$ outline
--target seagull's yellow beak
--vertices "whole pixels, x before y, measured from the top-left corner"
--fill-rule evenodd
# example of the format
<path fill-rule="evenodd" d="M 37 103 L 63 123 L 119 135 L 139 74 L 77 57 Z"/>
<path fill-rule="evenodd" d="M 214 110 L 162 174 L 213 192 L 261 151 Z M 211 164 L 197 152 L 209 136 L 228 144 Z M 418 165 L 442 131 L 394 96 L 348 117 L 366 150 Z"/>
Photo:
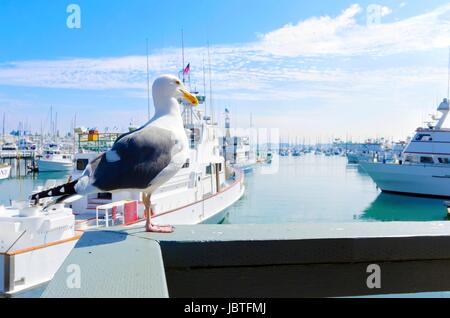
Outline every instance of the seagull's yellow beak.
<path fill-rule="evenodd" d="M 185 89 L 184 88 L 180 88 L 180 92 L 181 92 L 184 99 L 189 102 L 194 106 L 198 106 L 199 105 L 199 101 L 198 101 L 197 97 L 192 94 Z"/>

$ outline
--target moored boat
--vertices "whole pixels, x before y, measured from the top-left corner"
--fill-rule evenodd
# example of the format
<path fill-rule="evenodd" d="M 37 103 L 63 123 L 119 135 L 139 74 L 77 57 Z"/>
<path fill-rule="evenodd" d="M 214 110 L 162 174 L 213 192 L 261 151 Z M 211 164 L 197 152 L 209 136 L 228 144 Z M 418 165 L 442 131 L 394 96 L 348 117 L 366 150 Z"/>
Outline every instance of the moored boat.
<path fill-rule="evenodd" d="M 43 152 L 42 157 L 38 161 L 38 166 L 39 172 L 55 172 L 72 171 L 74 166 L 73 161 L 73 155 L 69 153 L 61 151 L 60 147 L 56 144 L 51 143 L 46 145 Z"/>
<path fill-rule="evenodd" d="M 47 208 L 35 207 L 30 207 L 28 203 L 14 203 L 11 207 L 0 206 L 0 231 L 1 235 L 0 244 L 0 294 L 9 295 L 39 286 L 51 280 L 56 272 L 75 245 L 80 236 L 75 230 L 75 221 L 71 210 L 61 205 L 54 205 Z"/>
<path fill-rule="evenodd" d="M 444 99 L 442 103 L 438 106 L 438 111 L 442 113 L 441 117 L 435 120 L 435 122 L 430 122 L 426 128 L 418 128 L 415 135 L 406 147 L 401 156 L 399 162 L 373 163 L 366 162 L 359 165 L 367 172 L 382 191 L 413 195 L 425 196 L 450 197 L 450 129 L 442 128 L 450 110 L 448 100 Z"/>

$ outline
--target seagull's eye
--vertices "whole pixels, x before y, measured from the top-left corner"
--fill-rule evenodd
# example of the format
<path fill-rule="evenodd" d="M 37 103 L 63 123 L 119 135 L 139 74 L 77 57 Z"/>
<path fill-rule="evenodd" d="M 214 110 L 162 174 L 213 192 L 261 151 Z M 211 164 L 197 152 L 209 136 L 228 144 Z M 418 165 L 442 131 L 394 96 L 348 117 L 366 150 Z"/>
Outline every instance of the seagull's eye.
<path fill-rule="evenodd" d="M 176 80 L 175 84 L 176 82 L 176 85 L 181 85 L 181 82 L 178 80 Z"/>

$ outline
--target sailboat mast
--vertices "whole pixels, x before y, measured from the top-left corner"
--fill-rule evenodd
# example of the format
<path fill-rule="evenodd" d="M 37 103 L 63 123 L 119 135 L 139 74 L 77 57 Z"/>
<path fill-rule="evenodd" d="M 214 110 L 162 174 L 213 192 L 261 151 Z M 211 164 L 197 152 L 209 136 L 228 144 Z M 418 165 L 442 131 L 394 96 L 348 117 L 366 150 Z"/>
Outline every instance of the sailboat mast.
<path fill-rule="evenodd" d="M 147 76 L 147 97 L 148 115 L 148 119 L 149 121 L 151 116 L 150 105 L 150 86 L 149 67 L 149 48 L 148 37 L 146 40 L 146 62 L 147 70 L 146 68 Z"/>
<path fill-rule="evenodd" d="M 5 111 L 3 114 L 2 130 L 2 137 L 4 143 L 5 141 Z"/>
<path fill-rule="evenodd" d="M 50 134 L 52 138 L 53 136 L 53 131 L 54 133 L 53 124 L 53 109 L 51 105 L 50 112 Z"/>

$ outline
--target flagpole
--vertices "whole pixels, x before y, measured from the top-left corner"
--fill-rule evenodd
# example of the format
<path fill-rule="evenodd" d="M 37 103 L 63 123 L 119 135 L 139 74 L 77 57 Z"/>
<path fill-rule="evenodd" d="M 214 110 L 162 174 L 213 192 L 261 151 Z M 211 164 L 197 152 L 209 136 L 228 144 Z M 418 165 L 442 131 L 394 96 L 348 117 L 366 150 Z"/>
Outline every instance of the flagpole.
<path fill-rule="evenodd" d="M 184 31 L 182 28 L 181 32 L 182 38 L 182 68 L 183 72 L 182 76 L 183 84 L 185 84 L 185 76 L 184 72 L 185 66 L 185 60 L 184 43 Z"/>

